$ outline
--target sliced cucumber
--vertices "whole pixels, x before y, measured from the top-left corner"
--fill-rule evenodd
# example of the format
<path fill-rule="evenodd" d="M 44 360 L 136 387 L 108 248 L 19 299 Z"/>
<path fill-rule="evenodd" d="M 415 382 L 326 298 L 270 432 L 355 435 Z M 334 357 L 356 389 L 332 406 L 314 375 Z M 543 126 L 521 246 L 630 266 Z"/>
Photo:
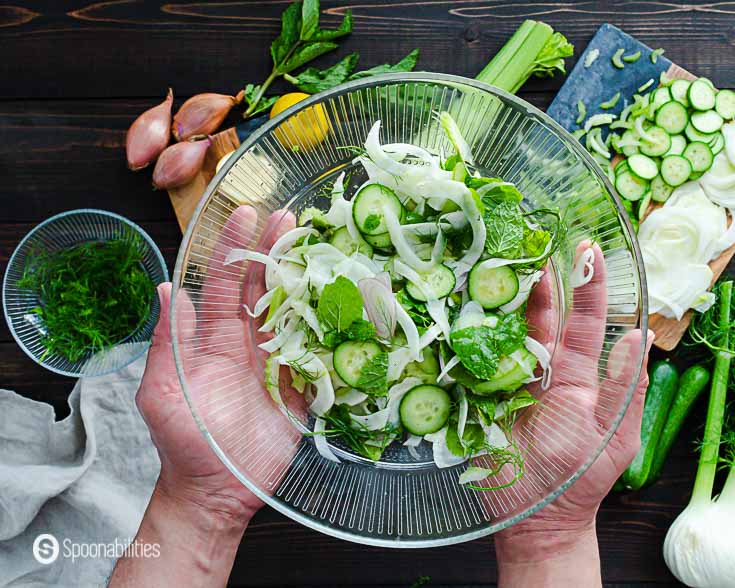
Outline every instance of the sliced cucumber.
<path fill-rule="evenodd" d="M 673 100 L 669 87 L 660 87 L 653 92 L 653 96 L 651 102 L 654 112 L 656 112 L 665 104 Z"/>
<path fill-rule="evenodd" d="M 654 157 L 660 156 L 666 153 L 669 149 L 671 145 L 671 139 L 669 134 L 662 128 L 658 126 L 653 126 L 646 130 L 646 132 L 650 139 L 642 138 L 640 149 L 642 154 Z"/>
<path fill-rule="evenodd" d="M 382 350 L 376 341 L 345 341 L 336 347 L 333 354 L 333 365 L 336 372 L 343 381 L 350 386 L 356 387 L 359 381 L 361 373 L 365 366 L 378 355 Z"/>
<path fill-rule="evenodd" d="M 716 133 L 701 133 L 692 125 L 690 121 L 685 130 L 685 134 L 688 140 L 693 142 L 698 141 L 708 143 L 715 138 Z"/>
<path fill-rule="evenodd" d="M 404 210 L 403 206 L 398 198 L 390 188 L 379 184 L 369 184 L 361 189 L 355 196 L 353 204 L 353 218 L 360 232 L 366 235 L 379 235 L 387 232 L 383 211 L 385 206 L 389 209 L 399 218 L 403 217 Z"/>
<path fill-rule="evenodd" d="M 721 133 L 716 133 L 714 138 L 708 143 L 712 151 L 713 155 L 717 155 L 723 150 L 725 146 L 725 142 L 723 134 Z"/>
<path fill-rule="evenodd" d="M 639 200 L 638 204 L 637 217 L 639 222 L 642 222 L 651 204 L 652 196 L 652 191 L 650 190 Z"/>
<path fill-rule="evenodd" d="M 687 139 L 682 135 L 673 135 L 671 138 L 671 146 L 669 150 L 663 155 L 681 155 L 686 147 L 687 143 Z"/>
<path fill-rule="evenodd" d="M 688 93 L 691 82 L 687 80 L 677 79 L 672 84 L 670 88 L 671 92 L 672 98 L 684 106 L 689 106 Z"/>
<path fill-rule="evenodd" d="M 452 270 L 445 265 L 439 264 L 429 271 L 420 273 L 422 280 L 421 284 L 417 284 L 409 281 L 406 285 L 406 290 L 413 299 L 420 301 L 424 301 L 443 298 L 451 294 L 456 284 L 456 278 Z"/>
<path fill-rule="evenodd" d="M 523 347 L 518 350 L 521 356 L 521 361 L 520 363 L 510 356 L 503 356 L 499 361 L 497 370 L 490 380 L 475 385 L 472 389 L 476 394 L 491 394 L 498 391 L 514 391 L 524 384 L 529 377 L 528 368 L 535 369 L 537 362 L 536 357 Z"/>
<path fill-rule="evenodd" d="M 716 112 L 725 119 L 728 120 L 735 118 L 735 91 L 727 89 L 723 89 L 718 92 L 716 96 L 715 106 Z"/>
<path fill-rule="evenodd" d="M 627 159 L 622 159 L 624 160 L 619 161 L 614 170 L 616 176 L 630 170 L 630 168 Z"/>
<path fill-rule="evenodd" d="M 693 113 L 691 119 L 691 123 L 694 128 L 701 133 L 706 134 L 711 134 L 720 130 L 724 122 L 723 117 L 713 110 Z"/>
<path fill-rule="evenodd" d="M 624 198 L 631 201 L 635 201 L 641 199 L 649 189 L 649 182 L 639 178 L 629 170 L 619 174 L 616 178 L 615 187 L 619 194 Z"/>
<path fill-rule="evenodd" d="M 686 108 L 677 101 L 672 100 L 663 104 L 658 108 L 655 119 L 656 125 L 662 128 L 671 135 L 676 135 L 684 131 L 689 121 L 689 117 Z"/>
<path fill-rule="evenodd" d="M 403 373 L 403 377 L 416 377 L 426 384 L 436 384 L 437 378 L 441 370 L 437 357 L 431 348 L 426 347 L 422 353 L 422 360 L 411 362 L 407 365 Z"/>
<path fill-rule="evenodd" d="M 699 142 L 692 142 L 687 145 L 682 155 L 690 162 L 693 173 L 704 173 L 712 167 L 714 156 L 713 152 L 707 144 Z"/>
<path fill-rule="evenodd" d="M 356 252 L 372 257 L 373 251 L 373 247 L 363 239 L 361 237 L 358 242 L 354 240 L 346 227 L 341 227 L 335 231 L 330 240 L 330 243 L 336 248 L 346 255 L 349 256 Z"/>
<path fill-rule="evenodd" d="M 516 272 L 508 266 L 504 266 L 493 268 L 483 268 L 483 262 L 477 262 L 470 272 L 468 280 L 468 291 L 471 299 L 477 302 L 485 309 L 492 309 L 497 308 L 511 301 L 516 295 L 519 289 L 519 282 Z"/>
<path fill-rule="evenodd" d="M 710 82 L 701 78 L 691 83 L 687 93 L 688 100 L 692 108 L 696 110 L 703 111 L 712 110 L 715 106 L 715 92 Z"/>
<path fill-rule="evenodd" d="M 639 142 L 640 144 L 641 139 L 638 133 L 634 129 L 630 129 L 625 131 L 621 137 L 620 141 L 624 143 L 631 142 Z M 627 157 L 639 152 L 639 145 L 629 145 L 622 148 L 622 153 Z"/>
<path fill-rule="evenodd" d="M 452 404 L 449 394 L 442 388 L 432 385 L 419 385 L 408 391 L 401 401 L 399 412 L 401 422 L 406 430 L 412 434 L 421 436 L 439 431 L 445 425 L 449 418 Z"/>
<path fill-rule="evenodd" d="M 376 235 L 369 235 L 363 234 L 363 237 L 367 243 L 374 247 L 378 249 L 385 250 L 391 249 L 392 245 L 390 235 L 388 232 Z"/>
<path fill-rule="evenodd" d="M 652 200 L 658 202 L 666 202 L 673 191 L 674 188 L 665 183 L 662 177 L 659 174 L 651 183 L 650 189 Z"/>
<path fill-rule="evenodd" d="M 680 155 L 671 155 L 663 158 L 661 165 L 661 177 L 669 186 L 676 187 L 681 185 L 688 180 L 692 172 L 691 164 L 688 159 Z"/>
<path fill-rule="evenodd" d="M 648 156 L 641 154 L 635 154 L 628 158 L 629 170 L 638 177 L 645 180 L 651 180 L 657 176 L 659 171 L 656 162 Z"/>

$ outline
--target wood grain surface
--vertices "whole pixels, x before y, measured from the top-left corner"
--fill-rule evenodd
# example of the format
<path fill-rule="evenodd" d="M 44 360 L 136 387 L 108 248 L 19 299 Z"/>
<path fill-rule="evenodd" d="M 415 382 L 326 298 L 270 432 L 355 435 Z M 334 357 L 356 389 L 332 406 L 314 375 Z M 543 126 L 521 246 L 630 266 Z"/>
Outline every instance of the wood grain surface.
<path fill-rule="evenodd" d="M 139 112 L 161 100 L 169 84 L 175 88 L 177 106 L 189 95 L 203 91 L 234 92 L 247 82 L 259 82 L 268 74 L 268 45 L 278 30 L 278 17 L 286 1 L 154 2 L 111 0 L 97 3 L 11 0 L 0 8 L 0 224 L 0 272 L 21 237 L 37 223 L 57 212 L 87 206 L 112 210 L 140 223 L 155 238 L 172 270 L 181 233 L 166 194 L 151 191 L 149 172 L 129 173 L 124 162 L 124 131 Z M 325 21 L 336 23 L 349 5 L 355 13 L 355 31 L 339 52 L 359 51 L 363 67 L 394 60 L 417 46 L 422 49 L 419 67 L 474 77 L 525 17 L 545 20 L 582 48 L 602 22 L 614 23 L 652 47 L 665 47 L 667 57 L 724 88 L 735 79 L 735 3 L 622 2 L 509 2 L 473 0 L 432 1 L 364 0 L 353 2 L 322 1 Z M 264 507 L 250 524 L 231 575 L 231 586 L 266 587 L 410 586 L 419 576 L 432 576 L 428 586 L 495 586 L 497 574 L 491 539 L 436 550 L 404 551 L 370 548 L 339 541 L 307 529 Z M 686 503 L 695 475 L 694 441 L 700 436 L 705 408 L 703 401 L 688 421 L 658 484 L 639 493 L 610 496 L 603 504 L 597 519 L 605 587 L 623 588 L 678 586 L 663 565 L 661 547 L 666 528 Z M 68 413 L 66 399 L 74 381 L 40 369 L 19 350 L 3 323 L 0 327 L 0 385 L 28 397 L 51 403 L 60 419 Z M 543 109 L 549 104 L 562 80 L 532 80 L 519 95 Z M 334 63 L 334 55 L 321 58 L 320 64 Z"/>

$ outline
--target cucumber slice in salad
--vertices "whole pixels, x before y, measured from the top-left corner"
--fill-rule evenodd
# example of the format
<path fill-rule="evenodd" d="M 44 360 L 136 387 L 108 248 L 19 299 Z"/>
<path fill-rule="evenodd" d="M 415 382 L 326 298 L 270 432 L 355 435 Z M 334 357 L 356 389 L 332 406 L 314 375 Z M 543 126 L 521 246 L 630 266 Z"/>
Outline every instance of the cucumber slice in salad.
<path fill-rule="evenodd" d="M 330 240 L 330 243 L 336 248 L 346 255 L 349 256 L 356 252 L 372 257 L 373 251 L 373 247 L 362 238 L 357 241 L 354 240 L 346 227 L 341 227 L 335 231 Z"/>
<path fill-rule="evenodd" d="M 482 395 L 490 394 L 500 391 L 514 391 L 524 384 L 529 378 L 537 364 L 537 358 L 525 348 L 520 348 L 518 351 L 521 361 L 517 361 L 514 357 L 508 356 L 503 356 L 499 361 L 497 370 L 490 380 L 477 384 L 472 388 L 473 392 Z"/>
<path fill-rule="evenodd" d="M 365 186 L 355 195 L 353 203 L 353 218 L 358 229 L 365 235 L 379 235 L 388 232 L 383 213 L 384 208 L 388 208 L 400 219 L 404 214 L 404 207 L 394 192 L 388 187 L 378 184 L 370 184 Z"/>
<path fill-rule="evenodd" d="M 450 414 L 452 402 L 450 396 L 444 389 L 434 385 L 420 385 L 411 389 L 402 399 L 399 410 L 400 420 L 405 429 L 415 435 L 421 436 L 439 431 L 448 421 Z"/>
<path fill-rule="evenodd" d="M 468 280 L 468 291 L 471 299 L 477 302 L 485 309 L 492 309 L 497 308 L 511 301 L 519 291 L 519 282 L 516 272 L 508 266 L 492 268 L 483 267 L 483 262 L 477 262 L 470 272 Z"/>
<path fill-rule="evenodd" d="M 682 135 L 673 135 L 671 138 L 671 146 L 669 150 L 663 156 L 672 155 L 681 155 L 686 147 L 687 143 L 687 139 Z"/>
<path fill-rule="evenodd" d="M 392 247 L 392 242 L 390 236 L 388 232 L 376 235 L 371 235 L 363 234 L 363 239 L 370 245 L 375 248 L 383 250 L 390 250 Z"/>
<path fill-rule="evenodd" d="M 366 365 L 382 352 L 381 348 L 376 341 L 345 341 L 335 348 L 333 354 L 333 362 L 334 370 L 345 383 L 353 387 L 357 387 L 362 371 Z"/>
<path fill-rule="evenodd" d="M 422 353 L 422 357 L 421 361 L 410 362 L 406 367 L 403 373 L 403 377 L 416 377 L 426 384 L 436 384 L 438 375 L 440 374 L 441 368 L 436 355 L 430 348 L 425 348 Z"/>
<path fill-rule="evenodd" d="M 409 281 L 406 286 L 406 290 L 413 299 L 420 301 L 424 301 L 443 298 L 451 294 L 456 284 L 456 278 L 452 270 L 447 265 L 439 264 L 428 272 L 418 273 L 422 279 L 420 285 Z"/>

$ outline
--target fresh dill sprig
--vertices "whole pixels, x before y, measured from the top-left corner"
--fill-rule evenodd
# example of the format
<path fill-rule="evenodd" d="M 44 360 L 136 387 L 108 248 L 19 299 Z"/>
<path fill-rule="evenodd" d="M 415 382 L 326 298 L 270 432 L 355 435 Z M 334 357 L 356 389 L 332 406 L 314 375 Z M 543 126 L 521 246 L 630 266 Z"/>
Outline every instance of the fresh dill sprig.
<path fill-rule="evenodd" d="M 348 446 L 354 452 L 375 461 L 379 459 L 385 449 L 391 442 L 396 429 L 389 425 L 379 430 L 370 430 L 358 423 L 353 422 L 345 406 L 337 405 L 322 417 L 325 422 L 325 430 L 321 433 L 306 433 L 307 437 L 317 434 L 322 434 L 328 438 L 338 438 Z"/>

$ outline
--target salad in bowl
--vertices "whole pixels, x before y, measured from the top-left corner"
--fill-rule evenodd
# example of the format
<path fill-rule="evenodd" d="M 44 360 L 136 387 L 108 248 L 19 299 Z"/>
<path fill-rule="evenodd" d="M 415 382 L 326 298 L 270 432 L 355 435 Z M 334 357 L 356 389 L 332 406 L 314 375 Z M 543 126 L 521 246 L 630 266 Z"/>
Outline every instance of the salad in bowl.
<path fill-rule="evenodd" d="M 454 150 L 443 157 L 411 144 L 379 144 L 380 121 L 376 121 L 355 156 L 368 178 L 346 199 L 351 178 L 342 172 L 330 188 L 328 209 L 308 208 L 301 213 L 297 226 L 283 234 L 267 252 L 231 249 L 226 264 L 244 261 L 265 265 L 266 291 L 247 312 L 261 320 L 259 331 L 273 335 L 258 347 L 269 354 L 265 370 L 266 386 L 275 402 L 285 408 L 281 392 L 284 371 L 291 387 L 305 396 L 313 422 L 312 437 L 321 456 L 339 462 L 335 446 L 376 462 L 391 443 L 401 443 L 413 452 L 422 443 L 430 443 L 435 464 L 441 468 L 457 465 L 475 456 L 490 454 L 493 468 L 469 467 L 460 478 L 461 484 L 486 479 L 511 463 L 515 480 L 523 473 L 523 458 L 513 438 L 512 424 L 518 412 L 537 401 L 527 385 L 547 386 L 550 374 L 550 351 L 530 333 L 525 311 L 529 297 L 566 230 L 557 210 L 525 208 L 521 191 L 501 178 L 483 176 L 449 112 L 436 114 Z M 593 275 L 588 263 L 577 280 L 588 281 Z"/>

